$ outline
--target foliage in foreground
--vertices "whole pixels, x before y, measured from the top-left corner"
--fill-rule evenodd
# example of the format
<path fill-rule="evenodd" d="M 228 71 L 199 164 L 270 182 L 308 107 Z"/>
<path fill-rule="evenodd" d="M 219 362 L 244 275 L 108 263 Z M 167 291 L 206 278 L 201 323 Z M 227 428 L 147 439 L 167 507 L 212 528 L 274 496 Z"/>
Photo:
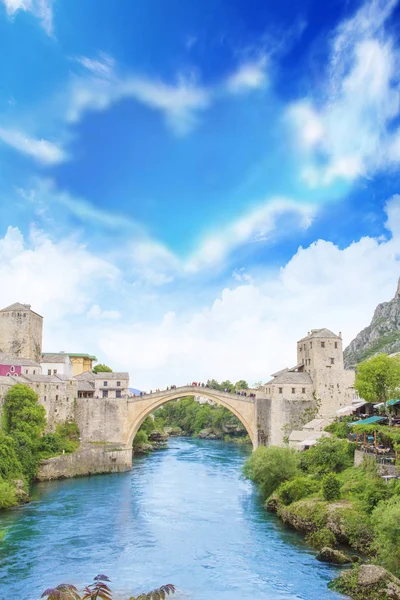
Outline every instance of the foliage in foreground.
<path fill-rule="evenodd" d="M 112 591 L 108 584 L 110 580 L 107 575 L 101 574 L 94 577 L 94 582 L 83 589 L 83 595 L 81 595 L 76 587 L 71 584 L 61 584 L 54 588 L 49 588 L 44 591 L 41 597 L 50 600 L 113 600 Z M 175 593 L 175 586 L 171 584 L 166 584 L 157 589 L 142 594 L 136 597 L 132 597 L 128 600 L 165 600 L 166 597 Z"/>

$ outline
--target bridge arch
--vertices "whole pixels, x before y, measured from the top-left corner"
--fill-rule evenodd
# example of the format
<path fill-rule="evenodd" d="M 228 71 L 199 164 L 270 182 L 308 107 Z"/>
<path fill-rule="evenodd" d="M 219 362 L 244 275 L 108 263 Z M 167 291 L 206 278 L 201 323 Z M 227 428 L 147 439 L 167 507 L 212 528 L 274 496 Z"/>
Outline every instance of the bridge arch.
<path fill-rule="evenodd" d="M 149 394 L 128 400 L 127 447 L 131 448 L 134 437 L 147 416 L 166 403 L 175 400 L 190 396 L 196 396 L 205 397 L 230 410 L 241 422 L 248 433 L 254 449 L 256 446 L 255 403 L 255 398 L 252 398 L 221 392 L 207 388 L 201 388 L 194 386 L 187 386 L 171 390 Z"/>

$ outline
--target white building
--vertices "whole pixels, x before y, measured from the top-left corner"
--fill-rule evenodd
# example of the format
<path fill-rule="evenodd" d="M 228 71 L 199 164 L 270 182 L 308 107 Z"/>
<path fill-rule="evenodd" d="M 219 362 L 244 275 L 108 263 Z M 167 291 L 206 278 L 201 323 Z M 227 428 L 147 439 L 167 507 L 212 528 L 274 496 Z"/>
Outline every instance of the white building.
<path fill-rule="evenodd" d="M 62 352 L 58 353 L 45 353 L 42 355 L 41 366 L 43 375 L 61 375 L 66 377 L 72 379 L 72 373 L 73 369 L 72 362 L 68 354 Z"/>

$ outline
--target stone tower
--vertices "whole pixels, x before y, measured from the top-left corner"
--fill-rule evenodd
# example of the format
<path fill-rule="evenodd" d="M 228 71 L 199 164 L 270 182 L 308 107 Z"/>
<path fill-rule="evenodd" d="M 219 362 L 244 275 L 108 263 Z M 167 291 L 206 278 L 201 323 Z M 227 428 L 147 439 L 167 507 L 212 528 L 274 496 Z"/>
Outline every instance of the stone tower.
<path fill-rule="evenodd" d="M 15 303 L 10 306 L 0 310 L 0 351 L 14 358 L 26 358 L 40 362 L 42 351 L 42 339 L 43 317 L 31 310 L 31 306 L 27 304 Z"/>
<path fill-rule="evenodd" d="M 297 363 L 304 371 L 309 373 L 314 385 L 315 396 L 320 402 L 320 415 L 325 418 L 331 418 L 335 416 L 338 409 L 346 405 L 351 404 L 354 391 L 355 372 L 344 369 L 342 342 L 341 334 L 336 335 L 327 328 L 311 330 L 308 335 L 297 343 Z"/>

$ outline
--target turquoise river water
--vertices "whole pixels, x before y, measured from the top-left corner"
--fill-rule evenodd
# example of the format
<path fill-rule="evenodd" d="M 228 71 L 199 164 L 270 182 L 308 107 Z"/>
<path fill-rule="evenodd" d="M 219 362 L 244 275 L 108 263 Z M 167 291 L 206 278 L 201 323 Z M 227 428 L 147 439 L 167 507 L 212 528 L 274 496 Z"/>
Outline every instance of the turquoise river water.
<path fill-rule="evenodd" d="M 105 573 L 112 579 L 115 598 L 123 600 L 166 583 L 174 583 L 178 589 L 175 600 L 333 600 L 343 597 L 327 590 L 327 582 L 337 574 L 336 570 L 315 560 L 315 555 L 297 534 L 284 528 L 276 517 L 266 512 L 256 488 L 241 475 L 242 464 L 251 450 L 230 444 L 181 438 L 170 440 L 168 449 L 135 460 L 132 472 L 43 483 L 34 487 L 32 504 L 0 514 L 0 527 L 7 530 L 6 538 L 0 544 L 0 600 L 37 600 L 45 588 L 68 582 L 81 588 L 99 573 Z"/>

